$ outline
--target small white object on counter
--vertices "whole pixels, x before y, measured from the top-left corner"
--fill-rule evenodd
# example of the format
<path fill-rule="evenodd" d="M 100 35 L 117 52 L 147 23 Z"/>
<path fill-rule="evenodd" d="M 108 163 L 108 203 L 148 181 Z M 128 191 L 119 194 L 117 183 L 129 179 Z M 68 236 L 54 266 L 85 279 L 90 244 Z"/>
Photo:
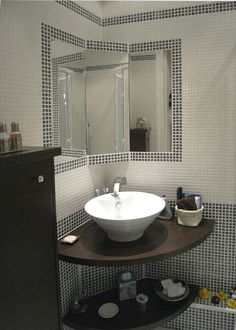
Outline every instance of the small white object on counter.
<path fill-rule="evenodd" d="M 138 302 L 139 309 L 141 312 L 145 312 L 147 308 L 148 298 L 148 296 L 142 293 L 136 296 L 136 298 L 137 304 Z"/>
<path fill-rule="evenodd" d="M 174 284 L 172 280 L 170 279 L 164 279 L 166 280 L 162 280 L 161 283 L 162 286 L 164 290 L 165 290 L 169 287 Z"/>
<path fill-rule="evenodd" d="M 79 237 L 80 236 L 72 235 L 68 235 L 64 237 L 61 239 L 62 244 L 63 243 L 70 244 L 73 244 Z"/>
<path fill-rule="evenodd" d="M 98 311 L 98 314 L 103 318 L 108 318 L 106 319 L 114 317 L 118 312 L 119 310 L 118 306 L 114 303 L 109 303 L 111 302 L 107 303 L 106 303 L 101 306 L 100 307 Z"/>
<path fill-rule="evenodd" d="M 181 282 L 174 283 L 171 279 L 166 279 L 161 281 L 161 286 L 162 284 L 163 289 L 162 293 L 167 296 L 171 298 L 178 297 L 184 294 L 185 292 L 185 288 L 183 287 Z"/>
<path fill-rule="evenodd" d="M 167 293 L 168 297 L 172 298 L 181 296 L 182 295 L 185 293 L 185 289 L 184 287 L 180 287 L 178 284 L 174 284 L 167 289 Z"/>

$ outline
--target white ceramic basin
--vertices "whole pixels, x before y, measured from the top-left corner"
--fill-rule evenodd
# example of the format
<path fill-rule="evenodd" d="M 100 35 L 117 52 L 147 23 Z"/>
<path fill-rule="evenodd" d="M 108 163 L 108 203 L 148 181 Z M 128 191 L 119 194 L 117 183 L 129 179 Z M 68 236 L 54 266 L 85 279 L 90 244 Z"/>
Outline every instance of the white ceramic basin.
<path fill-rule="evenodd" d="M 86 203 L 85 210 L 93 219 L 98 225 L 104 229 L 111 240 L 122 242 L 132 241 L 141 237 L 147 228 L 154 220 L 157 216 L 165 207 L 165 201 L 161 198 L 153 194 L 142 192 L 129 191 L 131 192 L 120 192 L 118 198 L 116 198 L 110 194 L 106 194 L 92 199 Z"/>

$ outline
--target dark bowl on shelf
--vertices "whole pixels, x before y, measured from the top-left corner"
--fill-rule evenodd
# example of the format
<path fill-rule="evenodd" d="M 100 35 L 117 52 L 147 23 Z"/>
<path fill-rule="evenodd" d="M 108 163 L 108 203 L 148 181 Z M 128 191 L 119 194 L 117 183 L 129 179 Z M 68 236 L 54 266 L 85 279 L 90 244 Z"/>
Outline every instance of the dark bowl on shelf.
<path fill-rule="evenodd" d="M 187 284 L 183 281 L 177 279 L 173 279 L 171 280 L 175 283 L 179 283 L 178 282 L 182 283 L 182 286 L 185 287 L 185 291 L 183 295 L 176 297 L 174 297 L 172 298 L 164 294 L 163 293 L 163 288 L 160 281 L 157 282 L 154 288 L 154 290 L 157 296 L 162 299 L 169 302 L 175 302 L 180 301 L 184 299 L 188 296 L 190 292 L 190 288 L 189 288 L 188 284 Z"/>

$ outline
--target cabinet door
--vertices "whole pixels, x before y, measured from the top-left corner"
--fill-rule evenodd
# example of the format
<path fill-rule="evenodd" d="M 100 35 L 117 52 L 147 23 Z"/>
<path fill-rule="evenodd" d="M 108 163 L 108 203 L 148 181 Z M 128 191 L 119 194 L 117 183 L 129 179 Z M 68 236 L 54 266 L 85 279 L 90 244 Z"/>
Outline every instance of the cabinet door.
<path fill-rule="evenodd" d="M 60 318 L 58 304 L 58 288 L 57 263 L 55 246 L 55 239 L 54 181 L 52 170 L 52 160 L 44 160 L 6 170 L 0 173 L 1 192 L 0 205 L 0 230 L 1 234 L 0 243 L 0 261 L 1 265 L 0 272 L 0 329 L 9 330 L 60 330 Z"/>

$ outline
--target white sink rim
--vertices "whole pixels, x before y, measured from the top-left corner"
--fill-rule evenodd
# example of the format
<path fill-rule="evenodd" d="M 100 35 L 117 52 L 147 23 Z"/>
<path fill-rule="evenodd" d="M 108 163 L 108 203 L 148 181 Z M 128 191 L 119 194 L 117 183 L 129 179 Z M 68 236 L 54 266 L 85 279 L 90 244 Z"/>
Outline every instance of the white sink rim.
<path fill-rule="evenodd" d="M 105 230 L 110 239 L 121 242 L 132 241 L 141 237 L 147 228 L 155 219 L 165 207 L 165 201 L 160 197 L 150 193 L 134 191 L 119 192 L 119 198 L 116 198 L 110 194 L 102 195 L 94 198 L 87 202 L 85 206 L 85 210 L 93 219 L 97 224 Z M 121 209 L 117 208 L 115 204 L 121 202 Z"/>

